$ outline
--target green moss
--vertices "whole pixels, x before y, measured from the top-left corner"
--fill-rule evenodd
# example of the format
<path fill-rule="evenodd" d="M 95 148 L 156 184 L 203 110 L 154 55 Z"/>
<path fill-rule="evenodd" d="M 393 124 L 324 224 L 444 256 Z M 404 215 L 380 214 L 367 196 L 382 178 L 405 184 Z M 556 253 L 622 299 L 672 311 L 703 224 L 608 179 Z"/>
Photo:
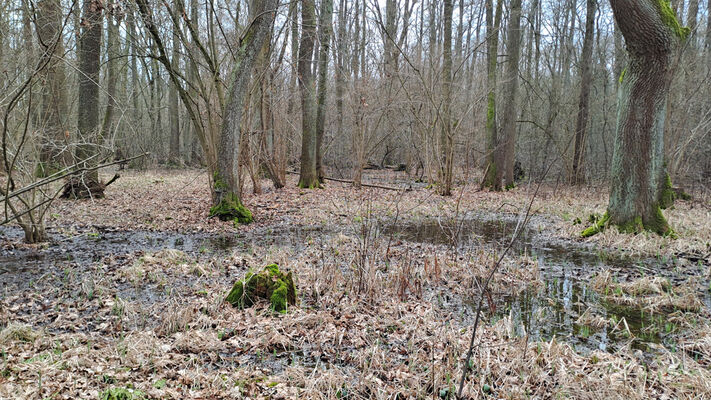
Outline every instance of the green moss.
<path fill-rule="evenodd" d="M 644 225 L 641 216 L 637 216 L 631 220 L 621 224 L 617 224 L 618 230 L 623 233 L 633 233 L 635 234 L 644 231 Z"/>
<path fill-rule="evenodd" d="M 666 0 L 655 0 L 655 4 L 659 12 L 661 18 L 664 24 L 668 26 L 674 33 L 678 37 L 683 40 L 687 38 L 690 33 L 690 29 L 687 27 L 683 27 L 679 22 L 673 9 L 672 9 L 670 1 Z"/>
<path fill-rule="evenodd" d="M 594 221 L 593 225 L 587 228 L 581 232 L 581 237 L 585 238 L 593 236 L 598 233 L 602 232 L 606 227 L 609 219 L 609 215 L 607 212 L 600 218 L 596 218 L 591 215 L 589 220 Z"/>
<path fill-rule="evenodd" d="M 651 220 L 646 222 L 644 226 L 645 229 L 652 231 L 660 235 L 665 236 L 676 238 L 676 235 L 672 229 L 670 228 L 666 219 L 663 215 L 660 207 L 656 205 L 655 210 Z"/>
<path fill-rule="evenodd" d="M 145 395 L 141 391 L 128 389 L 124 388 L 112 388 L 107 390 L 100 393 L 99 398 L 101 400 L 141 400 L 145 399 Z"/>
<path fill-rule="evenodd" d="M 225 221 L 230 220 L 234 221 L 235 225 L 253 223 L 253 218 L 252 214 L 241 202 L 238 196 L 233 193 L 227 193 L 218 204 L 210 208 L 209 217 L 217 217 L 221 220 Z"/>
<path fill-rule="evenodd" d="M 671 207 L 676 199 L 676 193 L 673 189 L 671 180 L 669 174 L 666 174 L 662 189 L 661 194 L 659 205 L 661 209 L 665 209 Z"/>
<path fill-rule="evenodd" d="M 622 84 L 625 76 L 626 74 L 627 68 L 624 68 L 621 73 L 619 79 L 619 83 Z"/>
<path fill-rule="evenodd" d="M 281 272 L 277 264 L 272 264 L 267 266 L 258 274 L 248 273 L 243 281 L 236 282 L 232 289 L 225 299 L 225 301 L 236 307 L 242 308 L 252 306 L 259 298 L 269 300 L 271 304 L 271 309 L 278 312 L 285 313 L 289 305 L 294 305 L 296 302 L 296 291 L 291 272 L 285 273 Z"/>
<path fill-rule="evenodd" d="M 228 185 L 226 183 L 221 177 L 218 171 L 213 172 L 213 185 L 214 189 L 224 191 L 228 189 Z"/>

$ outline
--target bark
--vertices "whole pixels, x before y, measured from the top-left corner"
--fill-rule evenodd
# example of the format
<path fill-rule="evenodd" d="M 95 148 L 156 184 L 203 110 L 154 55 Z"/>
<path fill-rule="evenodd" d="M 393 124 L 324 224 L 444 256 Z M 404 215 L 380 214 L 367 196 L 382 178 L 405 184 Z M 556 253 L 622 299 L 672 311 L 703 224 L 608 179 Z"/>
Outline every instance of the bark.
<path fill-rule="evenodd" d="M 453 135 L 451 121 L 452 81 L 452 26 L 453 0 L 444 0 L 444 12 L 443 10 L 444 28 L 442 82 L 442 124 L 440 136 L 440 184 L 438 188 L 441 195 L 449 197 L 452 193 L 453 155 Z"/>
<path fill-rule="evenodd" d="M 109 1 L 109 12 L 107 12 L 107 44 L 106 48 L 108 61 L 107 62 L 107 75 L 106 84 L 107 104 L 102 125 L 101 137 L 109 137 L 114 127 L 114 111 L 117 104 L 116 99 L 118 95 L 117 88 L 119 77 L 119 62 L 118 58 L 120 53 L 119 32 L 119 25 L 120 23 L 119 16 L 113 11 L 117 9 L 114 1 Z"/>
<path fill-rule="evenodd" d="M 48 62 L 40 77 L 42 84 L 42 103 L 40 121 L 43 131 L 38 172 L 39 176 L 47 176 L 67 166 L 71 162 L 70 155 L 66 150 L 68 142 L 68 130 L 66 118 L 68 111 L 67 101 L 66 78 L 63 61 L 64 49 L 62 37 L 62 10 L 59 0 L 43 0 L 37 3 L 37 15 L 36 28 L 41 57 Z"/>
<path fill-rule="evenodd" d="M 231 219 L 238 223 L 249 223 L 252 219 L 251 213 L 242 206 L 239 194 L 240 183 L 239 178 L 240 141 L 242 138 L 241 125 L 244 101 L 247 95 L 252 70 L 259 52 L 263 47 L 275 18 L 277 4 L 277 0 L 255 0 L 253 4 L 255 8 L 253 21 L 239 44 L 231 74 L 230 87 L 225 107 L 218 151 L 217 170 L 214 179 L 215 194 L 210 212 L 210 216 L 217 216 L 223 220 Z"/>
<path fill-rule="evenodd" d="M 316 20 L 313 0 L 301 0 L 302 14 L 301 22 L 302 28 L 302 34 L 299 47 L 298 74 L 302 108 L 302 139 L 300 179 L 298 185 L 303 188 L 314 188 L 319 186 L 318 174 L 316 168 L 316 146 L 317 142 L 316 131 L 316 89 L 313 74 L 313 56 L 316 31 Z"/>
<path fill-rule="evenodd" d="M 385 31 L 383 36 L 384 52 L 384 75 L 387 77 L 391 77 L 396 69 L 395 63 L 397 55 L 393 41 L 396 40 L 397 28 L 396 22 L 397 14 L 397 0 L 386 0 L 386 10 Z"/>
<path fill-rule="evenodd" d="M 169 107 L 169 124 L 170 128 L 169 139 L 169 150 L 168 165 L 181 165 L 180 144 L 180 128 L 179 105 L 179 99 L 176 86 L 171 84 L 168 95 Z M 180 44 L 180 39 L 178 31 L 180 27 L 173 23 L 172 28 L 172 47 L 171 64 L 178 67 L 180 54 L 179 50 Z M 174 0 L 173 3 L 174 10 L 178 10 L 178 2 Z"/>
<path fill-rule="evenodd" d="M 522 8 L 522 0 L 512 0 L 510 16 L 507 35 L 508 44 L 507 48 L 508 56 L 506 72 L 506 82 L 504 88 L 504 104 L 502 124 L 502 139 L 497 150 L 500 154 L 501 164 L 498 171 L 500 175 L 496 178 L 498 182 L 504 182 L 504 186 L 508 188 L 514 186 L 515 145 L 516 137 L 516 118 L 518 114 L 516 104 L 517 98 L 520 54 L 521 32 L 520 24 Z"/>
<path fill-rule="evenodd" d="M 589 96 L 592 79 L 592 55 L 593 45 L 595 16 L 597 7 L 596 0 L 587 0 L 586 20 L 581 61 L 581 85 L 575 135 L 574 152 L 571 177 L 571 184 L 576 185 L 584 182 L 585 175 L 582 169 L 584 158 L 587 125 L 589 112 Z"/>
<path fill-rule="evenodd" d="M 323 156 L 322 152 L 324 132 L 325 130 L 327 98 L 328 57 L 330 50 L 330 41 L 332 33 L 333 0 L 322 0 L 320 14 L 319 42 L 320 42 L 318 69 L 318 83 L 317 104 L 316 127 L 316 168 L 319 182 L 323 182 L 323 178 L 325 175 L 323 168 Z"/>
<path fill-rule="evenodd" d="M 335 59 L 336 59 L 335 77 L 336 113 L 336 137 L 340 139 L 343 138 L 343 115 L 344 109 L 343 104 L 345 88 L 345 66 L 346 68 L 345 58 L 347 53 L 346 48 L 346 0 L 340 0 L 338 16 L 338 25 L 336 51 Z"/>
<path fill-rule="evenodd" d="M 497 0 L 496 11 L 494 12 L 493 0 L 486 0 L 485 4 L 486 12 L 487 36 L 486 40 L 487 46 L 487 103 L 486 126 L 486 149 L 487 165 L 485 169 L 485 175 L 481 186 L 496 190 L 502 190 L 501 181 L 497 180 L 499 163 L 496 156 L 497 150 L 496 94 L 497 78 L 496 79 L 497 65 L 497 59 L 499 31 L 502 11 L 502 0 Z"/>
<path fill-rule="evenodd" d="M 79 83 L 77 128 L 79 132 L 81 144 L 76 148 L 76 157 L 82 166 L 87 167 L 98 163 L 99 144 L 101 144 L 99 116 L 99 88 L 100 58 L 102 31 L 102 22 L 103 9 L 102 2 L 98 0 L 83 0 L 82 29 L 81 39 L 79 45 L 79 70 L 78 77 Z M 83 175 L 83 179 L 89 188 L 100 188 L 98 174 L 98 169 Z M 86 191 L 96 197 L 104 196 L 101 191 L 96 192 Z"/>
<path fill-rule="evenodd" d="M 666 181 L 664 166 L 664 125 L 666 101 L 674 71 L 672 67 L 675 54 L 688 31 L 682 28 L 666 2 L 654 0 L 610 0 L 614 15 L 625 41 L 629 57 L 629 66 L 622 75 L 618 106 L 618 118 L 611 172 L 611 189 L 608 209 L 609 223 L 619 226 L 624 231 L 650 230 L 662 234 L 669 234 L 671 230 L 660 209 Z"/>

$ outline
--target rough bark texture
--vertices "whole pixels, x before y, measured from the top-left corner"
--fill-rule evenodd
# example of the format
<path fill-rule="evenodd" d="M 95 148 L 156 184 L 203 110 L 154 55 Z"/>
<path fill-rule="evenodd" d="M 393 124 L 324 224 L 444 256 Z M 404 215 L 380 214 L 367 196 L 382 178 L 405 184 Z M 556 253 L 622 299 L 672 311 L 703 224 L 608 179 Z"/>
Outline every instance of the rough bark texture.
<path fill-rule="evenodd" d="M 302 110 L 302 138 L 300 178 L 298 185 L 303 188 L 314 188 L 319 186 L 318 174 L 316 168 L 316 145 L 317 141 L 316 132 L 316 89 L 313 74 L 313 56 L 316 31 L 316 20 L 313 0 L 301 0 L 302 11 L 301 21 L 302 27 L 302 34 L 299 49 L 298 71 Z"/>
<path fill-rule="evenodd" d="M 99 133 L 100 128 L 99 117 L 99 106 L 100 58 L 102 31 L 102 22 L 103 6 L 99 0 L 83 0 L 83 11 L 81 24 L 82 30 L 79 46 L 79 74 L 78 116 L 77 127 L 79 132 L 81 145 L 77 146 L 76 153 L 77 162 L 85 166 L 92 165 L 98 162 L 98 145 L 101 140 Z M 99 184 L 98 169 L 84 174 L 81 178 L 85 187 L 96 190 L 91 190 L 75 193 L 73 197 L 102 197 L 104 192 L 99 189 L 103 186 Z"/>
<path fill-rule="evenodd" d="M 40 163 L 37 173 L 41 176 L 47 176 L 61 169 L 71 162 L 70 155 L 65 148 L 68 143 L 66 117 L 68 113 L 66 83 L 66 79 L 63 61 L 64 50 L 63 41 L 60 36 L 62 32 L 62 12 L 59 0 L 44 0 L 37 3 L 38 8 L 36 26 L 37 34 L 41 57 L 48 60 L 41 76 L 42 82 L 42 103 L 40 119 L 40 123 L 44 133 L 42 137 L 42 146 L 40 154 Z"/>
<path fill-rule="evenodd" d="M 258 0 L 253 3 L 255 8 L 254 20 L 240 42 L 231 76 L 231 82 L 227 101 L 225 107 L 218 152 L 217 170 L 213 182 L 215 194 L 210 212 L 210 216 L 216 216 L 224 220 L 231 219 L 238 223 L 247 223 L 252 221 L 252 214 L 242 206 L 239 194 L 240 183 L 238 170 L 241 133 L 241 124 L 244 100 L 246 96 L 253 66 L 259 52 L 262 48 L 274 21 L 276 10 L 276 0 Z"/>
<path fill-rule="evenodd" d="M 520 53 L 521 31 L 520 25 L 522 6 L 522 0 L 512 0 L 510 16 L 507 35 L 508 44 L 507 49 L 508 56 L 506 72 L 506 82 L 504 88 L 504 104 L 502 124 L 502 140 L 497 150 L 501 153 L 500 157 L 501 163 L 499 170 L 498 182 L 504 181 L 504 186 L 508 188 L 513 187 L 514 183 L 514 173 L 517 111 L 516 102 L 518 90 L 518 82 Z"/>
<path fill-rule="evenodd" d="M 486 8 L 487 40 L 487 103 L 486 126 L 486 141 L 487 159 L 484 179 L 482 183 L 482 187 L 487 187 L 494 190 L 501 190 L 501 181 L 497 181 L 499 163 L 496 156 L 497 140 L 496 103 L 496 88 L 497 84 L 496 73 L 497 67 L 498 35 L 502 11 L 502 0 L 497 0 L 495 16 L 494 13 L 492 0 L 486 0 L 485 6 Z"/>
<path fill-rule="evenodd" d="M 672 65 L 676 50 L 688 31 L 680 26 L 666 0 L 610 0 L 614 15 L 625 41 L 629 57 L 629 65 L 620 78 L 621 82 L 618 105 L 618 118 L 611 172 L 611 190 L 608 209 L 609 222 L 625 231 L 637 232 L 645 229 L 666 235 L 671 231 L 660 209 L 666 176 L 664 168 L 664 125 L 666 101 L 674 71 Z"/>
<path fill-rule="evenodd" d="M 328 57 L 330 50 L 330 40 L 332 32 L 333 0 L 322 0 L 320 13 L 319 34 L 320 49 L 319 50 L 318 73 L 317 115 L 316 118 L 316 168 L 319 182 L 323 182 L 325 175 L 323 168 L 323 158 L 322 149 L 326 118 L 327 98 L 328 86 L 327 88 L 328 68 Z"/>
<path fill-rule="evenodd" d="M 591 66 L 593 45 L 595 16 L 597 7 L 596 0 L 587 0 L 586 22 L 581 61 L 581 85 L 575 135 L 574 154 L 571 175 L 571 184 L 575 185 L 584 182 L 585 177 L 582 169 L 584 158 L 587 123 L 589 112 L 589 96 L 592 79 L 592 70 Z"/>

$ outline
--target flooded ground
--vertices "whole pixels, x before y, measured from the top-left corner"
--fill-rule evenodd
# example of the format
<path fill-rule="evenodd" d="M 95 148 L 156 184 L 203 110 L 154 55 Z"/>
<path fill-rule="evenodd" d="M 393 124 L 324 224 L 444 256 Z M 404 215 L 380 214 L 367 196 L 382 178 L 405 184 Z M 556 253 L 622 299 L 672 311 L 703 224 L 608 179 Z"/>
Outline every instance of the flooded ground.
<path fill-rule="evenodd" d="M 495 293 L 495 311 L 485 302 L 485 308 L 490 319 L 509 318 L 515 336 L 526 337 L 532 341 L 547 341 L 555 337 L 585 351 L 594 350 L 613 351 L 629 344 L 645 352 L 653 351 L 655 344 L 670 343 L 678 328 L 666 324 L 664 319 L 638 308 L 621 306 L 604 301 L 587 283 L 600 271 L 611 270 L 622 280 L 653 274 L 665 277 L 675 284 L 681 284 L 698 275 L 695 268 L 705 268 L 701 261 L 695 264 L 685 260 L 635 259 L 609 255 L 590 246 L 570 241 L 550 240 L 537 232 L 538 221 L 534 219 L 524 229 L 510 249 L 512 256 L 526 255 L 537 261 L 542 285 L 532 285 L 523 291 Z M 0 253 L 0 279 L 5 293 L 32 285 L 39 279 L 61 278 L 71 266 L 81 271 L 106 259 L 131 254 L 148 254 L 167 249 L 177 249 L 197 259 L 248 251 L 255 246 L 274 246 L 300 250 L 307 243 L 333 236 L 338 233 L 357 234 L 357 229 L 320 226 L 265 227 L 246 234 L 183 233 L 156 231 L 122 231 L 98 227 L 77 229 L 70 231 L 49 230 L 53 240 L 40 248 L 21 246 L 14 248 L 8 244 Z M 389 240 L 434 244 L 461 253 L 481 248 L 502 251 L 511 240 L 519 221 L 514 216 L 486 214 L 454 222 L 426 219 L 419 221 L 379 221 L 376 234 Z M 137 289 L 128 285 L 118 292 L 122 298 L 152 303 L 163 299 L 159 291 L 146 288 Z M 454 307 L 462 307 L 463 323 L 471 323 L 479 296 L 453 300 Z M 596 328 L 579 322 L 584 313 L 620 323 Z M 708 280 L 697 282 L 699 293 L 707 306 L 711 303 Z M 9 242 L 21 240 L 20 229 L 5 227 L 3 233 Z"/>
<path fill-rule="evenodd" d="M 591 246 L 572 241 L 552 240 L 537 233 L 535 218 L 523 229 L 511 248 L 510 253 L 529 256 L 537 261 L 542 285 L 534 285 L 516 294 L 499 293 L 493 319 L 509 317 L 516 336 L 525 337 L 532 341 L 548 341 L 555 337 L 584 352 L 592 350 L 613 351 L 628 345 L 644 352 L 653 352 L 657 344 L 674 344 L 673 335 L 678 333 L 677 327 L 668 323 L 665 318 L 635 307 L 628 307 L 606 301 L 589 286 L 590 279 L 602 271 L 614 271 L 616 277 L 622 281 L 650 275 L 661 276 L 676 285 L 693 283 L 706 307 L 703 314 L 708 314 L 711 303 L 708 277 L 698 280 L 700 272 L 708 268 L 708 264 L 697 260 L 691 261 L 682 257 L 671 260 L 650 258 L 640 259 L 629 257 L 612 256 Z M 510 243 L 520 221 L 514 217 L 486 215 L 455 222 L 450 221 L 430 220 L 407 223 L 396 223 L 385 227 L 384 233 L 404 240 L 445 245 L 463 252 L 483 246 L 502 251 Z M 580 322 L 584 314 L 597 316 L 618 324 L 596 328 Z M 476 310 L 478 295 L 464 301 L 472 312 Z"/>

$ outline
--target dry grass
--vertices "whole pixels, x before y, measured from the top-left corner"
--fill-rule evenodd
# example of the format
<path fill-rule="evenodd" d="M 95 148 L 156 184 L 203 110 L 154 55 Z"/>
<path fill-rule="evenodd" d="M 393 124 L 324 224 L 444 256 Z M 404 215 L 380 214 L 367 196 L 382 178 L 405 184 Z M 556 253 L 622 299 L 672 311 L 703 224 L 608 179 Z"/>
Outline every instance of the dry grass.
<path fill-rule="evenodd" d="M 331 183 L 326 190 L 303 191 L 293 187 L 246 199 L 259 221 L 255 225 L 236 229 L 258 235 L 260 229 L 311 225 L 340 226 L 339 232 L 306 236 L 293 245 L 257 245 L 231 254 L 201 258 L 172 250 L 107 259 L 66 283 L 47 278 L 32 287 L 0 296 L 0 344 L 5 355 L 0 360 L 0 398 L 98 398 L 102 390 L 130 386 L 155 399 L 267 399 L 357 399 L 452 398 L 471 333 L 471 311 L 462 301 L 473 297 L 496 256 L 489 248 L 454 253 L 449 246 L 401 242 L 367 228 L 390 218 L 413 219 L 431 215 L 444 219 L 465 218 L 477 212 L 517 212 L 524 203 L 525 187 L 502 194 L 466 190 L 458 207 L 456 198 L 442 199 L 423 189 L 405 193 L 370 191 L 359 192 Z M 584 399 L 711 398 L 711 332 L 703 314 L 681 317 L 676 323 L 686 328 L 674 354 L 661 346 L 650 362 L 628 347 L 614 353 L 576 351 L 561 338 L 541 342 L 515 337 L 514 321 L 507 317 L 494 321 L 487 312 L 479 332 L 473 367 L 465 388 L 466 398 L 569 398 Z M 205 219 L 207 211 L 206 177 L 197 172 L 180 173 L 157 171 L 144 174 L 130 173 L 108 188 L 108 199 L 81 203 L 58 202 L 56 223 L 102 224 L 122 229 L 169 229 L 234 232 L 232 225 Z M 296 273 L 301 302 L 284 315 L 271 313 L 265 303 L 241 311 L 221 302 L 235 280 L 242 278 L 248 268 L 258 268 L 273 261 Z M 532 228 L 559 240 L 574 239 L 583 227 L 573 225 L 569 218 L 604 209 L 604 193 L 547 188 L 533 206 L 539 215 Z M 654 276 L 617 284 L 610 273 L 601 273 L 592 284 L 598 290 L 661 313 L 670 308 L 685 310 L 705 309 L 696 295 Z M 495 295 L 512 294 L 541 285 L 538 261 L 525 255 L 506 257 L 489 290 Z M 641 254 L 677 251 L 663 247 L 668 239 L 640 235 L 621 238 L 611 231 L 595 239 L 600 247 Z M 680 231 L 679 248 L 698 249 L 695 241 L 708 240 L 710 228 L 693 225 L 689 231 Z M 700 218 L 699 210 L 681 205 L 670 213 L 670 221 Z M 586 311 L 577 322 L 595 327 L 609 326 L 611 322 Z M 141 207 L 132 207 L 141 198 Z"/>

